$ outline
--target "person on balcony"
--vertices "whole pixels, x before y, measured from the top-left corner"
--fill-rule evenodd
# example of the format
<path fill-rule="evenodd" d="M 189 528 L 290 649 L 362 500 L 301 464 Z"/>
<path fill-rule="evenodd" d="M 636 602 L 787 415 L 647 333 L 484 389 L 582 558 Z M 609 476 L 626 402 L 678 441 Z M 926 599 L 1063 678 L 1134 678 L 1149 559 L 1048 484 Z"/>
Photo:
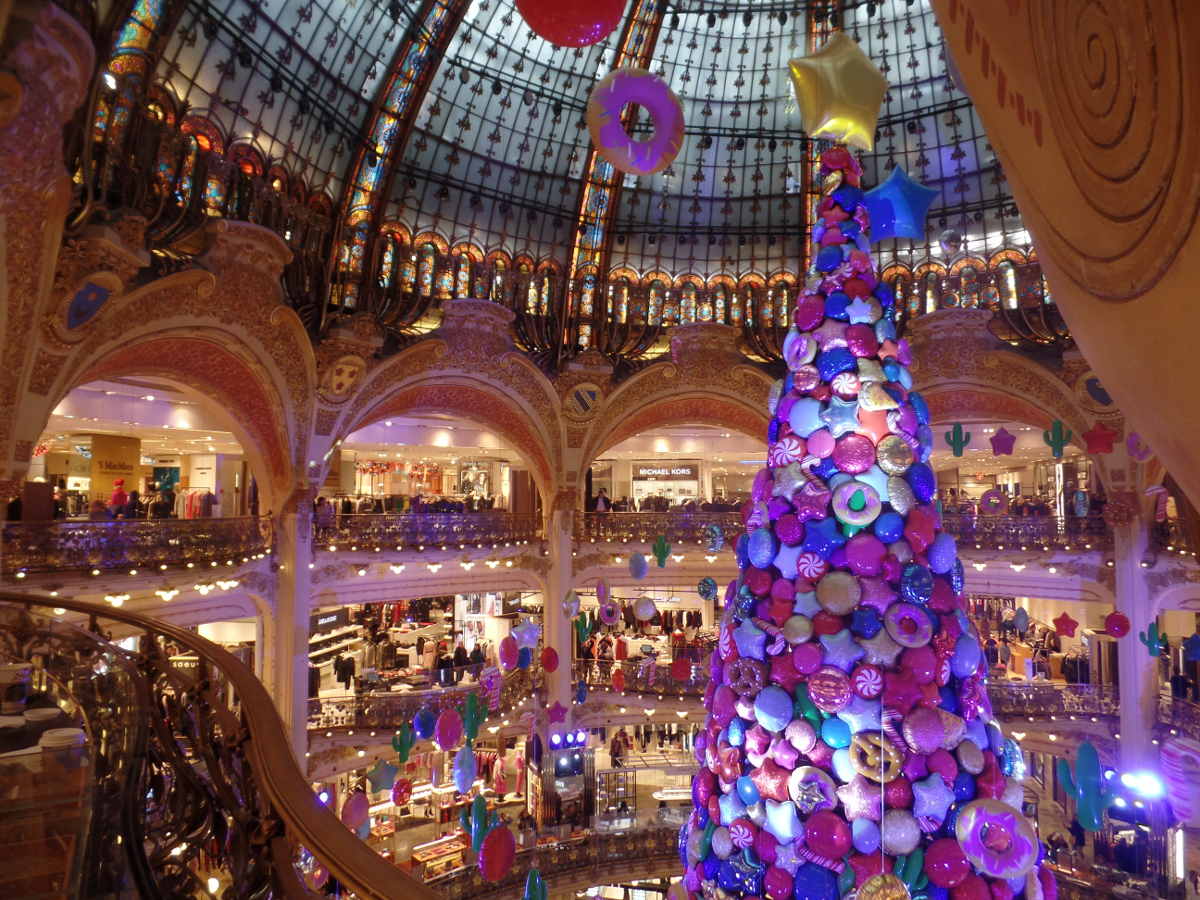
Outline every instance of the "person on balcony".
<path fill-rule="evenodd" d="M 330 534 L 334 528 L 335 516 L 335 512 L 333 504 L 329 502 L 323 497 L 317 497 L 315 515 L 314 517 L 316 522 L 318 537 L 323 538 Z"/>
<path fill-rule="evenodd" d="M 469 669 L 473 680 L 478 681 L 485 659 L 481 644 L 477 640 L 469 656 Z"/>
<path fill-rule="evenodd" d="M 136 519 L 141 517 L 141 509 L 139 492 L 136 490 L 129 491 L 127 502 L 121 509 L 118 517 L 126 519 Z"/>
<path fill-rule="evenodd" d="M 109 505 L 109 509 L 113 518 L 120 516 L 123 509 L 129 501 L 129 496 L 124 489 L 124 479 L 116 479 L 113 483 L 113 490 L 110 497 Z"/>
<path fill-rule="evenodd" d="M 612 504 L 607 495 L 605 488 L 601 487 L 598 491 L 594 505 L 594 511 L 597 513 L 609 513 L 612 509 Z"/>
<path fill-rule="evenodd" d="M 454 680 L 455 683 L 460 683 L 467 671 L 467 668 L 470 662 L 470 658 L 461 641 L 459 641 L 453 654 Z"/>

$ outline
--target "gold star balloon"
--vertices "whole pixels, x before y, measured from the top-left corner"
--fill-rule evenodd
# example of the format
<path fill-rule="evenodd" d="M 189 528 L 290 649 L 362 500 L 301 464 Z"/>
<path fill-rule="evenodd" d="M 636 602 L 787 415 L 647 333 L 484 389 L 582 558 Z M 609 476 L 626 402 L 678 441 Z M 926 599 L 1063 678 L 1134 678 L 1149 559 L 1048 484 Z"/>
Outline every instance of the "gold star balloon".
<path fill-rule="evenodd" d="M 805 128 L 810 136 L 827 138 L 869 151 L 873 148 L 876 124 L 887 87 L 887 79 L 854 40 L 841 31 L 833 35 L 820 50 L 806 57 L 791 60 L 789 65 L 795 93 Z"/>

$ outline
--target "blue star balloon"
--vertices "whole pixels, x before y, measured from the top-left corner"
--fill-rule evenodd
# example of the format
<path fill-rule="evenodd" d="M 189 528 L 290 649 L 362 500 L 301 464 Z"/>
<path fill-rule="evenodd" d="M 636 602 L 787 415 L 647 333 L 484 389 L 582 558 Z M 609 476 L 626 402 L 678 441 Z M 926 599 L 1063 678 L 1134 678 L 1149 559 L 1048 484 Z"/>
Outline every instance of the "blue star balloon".
<path fill-rule="evenodd" d="M 869 214 L 871 226 L 871 237 L 873 241 L 902 237 L 922 241 L 925 236 L 925 224 L 929 208 L 939 192 L 912 180 L 901 167 L 895 166 L 886 181 L 865 193 L 864 200 Z"/>

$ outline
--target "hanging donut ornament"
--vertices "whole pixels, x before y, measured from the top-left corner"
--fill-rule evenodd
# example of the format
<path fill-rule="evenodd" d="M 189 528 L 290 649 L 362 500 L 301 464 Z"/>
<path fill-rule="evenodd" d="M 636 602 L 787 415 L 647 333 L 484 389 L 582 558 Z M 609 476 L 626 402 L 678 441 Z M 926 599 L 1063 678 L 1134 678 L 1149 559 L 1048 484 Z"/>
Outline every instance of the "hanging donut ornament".
<path fill-rule="evenodd" d="M 622 612 L 620 606 L 615 602 L 609 599 L 599 605 L 599 618 L 602 623 L 607 626 L 612 626 L 618 624 L 622 618 Z"/>
<path fill-rule="evenodd" d="M 963 853 L 975 868 L 986 875 L 1007 880 L 1018 878 L 1031 871 L 1038 858 L 1038 841 L 1031 825 L 1018 811 L 999 800 L 983 799 L 966 804 L 961 810 L 955 822 L 955 833 Z"/>
<path fill-rule="evenodd" d="M 979 503 L 979 508 L 981 513 L 989 515 L 1004 515 L 1008 510 L 1009 502 L 1007 496 L 1002 492 L 996 489 L 990 489 L 981 496 Z"/>
<path fill-rule="evenodd" d="M 635 175 L 653 175 L 669 167 L 683 146 L 684 116 L 681 102 L 664 80 L 644 69 L 626 68 L 613 71 L 595 85 L 589 98 L 585 116 L 593 143 L 602 157 L 620 171 Z M 653 130 L 652 136 L 644 140 L 633 137 L 627 131 L 620 115 L 627 104 L 636 104 L 649 114 Z"/>
<path fill-rule="evenodd" d="M 517 9 L 528 26 L 538 35 L 551 43 L 564 47 L 586 47 L 601 41 L 614 31 L 620 21 L 626 4 L 625 0 L 517 0 Z"/>

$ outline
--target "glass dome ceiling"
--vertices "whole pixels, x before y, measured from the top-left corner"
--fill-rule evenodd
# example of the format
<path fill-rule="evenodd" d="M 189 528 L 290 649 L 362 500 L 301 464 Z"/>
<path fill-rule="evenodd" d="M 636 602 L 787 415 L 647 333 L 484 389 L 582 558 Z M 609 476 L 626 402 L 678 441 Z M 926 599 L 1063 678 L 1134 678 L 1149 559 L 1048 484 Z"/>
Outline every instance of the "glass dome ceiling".
<path fill-rule="evenodd" d="M 885 242 L 881 259 L 914 266 L 926 257 L 945 258 L 936 238 L 945 228 L 961 231 L 968 251 L 986 258 L 1006 246 L 1026 250 L 1028 241 L 1000 169 L 969 99 L 958 87 L 928 0 L 701 3 L 694 0 L 630 0 L 628 18 L 642 16 L 636 36 L 620 50 L 629 20 L 600 44 L 581 49 L 561 49 L 532 34 L 510 0 L 213 0 L 188 6 L 172 22 L 168 10 L 142 0 L 138 14 L 163 30 L 157 74 L 173 94 L 219 127 L 227 144 L 248 143 L 336 205 L 346 200 L 346 184 L 374 164 L 374 223 L 399 222 L 411 234 L 434 232 L 451 246 L 466 241 L 486 253 L 499 249 L 569 271 L 581 237 L 598 245 L 601 275 L 623 267 L 632 274 L 764 276 L 803 269 L 806 193 L 813 149 L 803 133 L 787 72 L 787 61 L 818 46 L 831 28 L 841 28 L 859 42 L 890 80 L 874 152 L 863 155 L 866 184 L 878 183 L 897 165 L 940 192 L 930 213 L 927 242 Z M 657 176 L 623 178 L 620 189 L 584 200 L 582 186 L 594 172 L 584 111 L 592 85 L 615 65 L 641 61 L 668 81 L 685 106 L 686 135 L 674 165 Z M 394 155 L 373 129 L 379 97 L 394 73 L 429 78 L 425 95 L 410 89 L 388 127 Z"/>

